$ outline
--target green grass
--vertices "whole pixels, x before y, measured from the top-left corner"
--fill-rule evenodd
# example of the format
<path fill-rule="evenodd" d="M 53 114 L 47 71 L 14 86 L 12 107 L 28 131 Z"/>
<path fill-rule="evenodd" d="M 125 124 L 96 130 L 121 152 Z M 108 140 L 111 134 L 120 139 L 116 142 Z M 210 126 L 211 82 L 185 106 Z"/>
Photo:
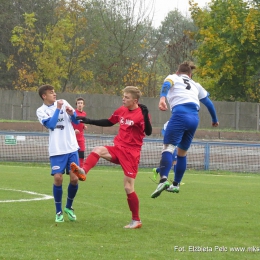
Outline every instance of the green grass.
<path fill-rule="evenodd" d="M 256 174 L 241 174 L 210 172 L 187 171 L 179 194 L 173 194 L 164 192 L 156 199 L 151 199 L 150 195 L 157 186 L 151 180 L 152 174 L 151 169 L 140 169 L 136 182 L 135 188 L 140 200 L 140 215 L 144 226 L 137 230 L 126 230 L 122 227 L 129 222 L 131 217 L 123 187 L 123 173 L 119 167 L 97 167 L 90 171 L 86 182 L 81 182 L 74 206 L 77 217 L 77 222 L 69 222 L 65 215 L 65 222 L 56 224 L 54 204 L 53 199 L 49 200 L 1 203 L 1 214 L 0 259 L 10 260 L 15 259 L 33 260 L 98 259 L 147 260 L 178 259 L 258 259 L 260 252 L 231 252 L 231 247 L 260 247 L 259 240 L 259 202 L 260 176 Z M 49 166 L 22 164 L 1 164 L 0 201 L 7 200 L 30 199 L 37 196 L 7 189 L 31 191 L 43 194 L 52 195 L 52 178 L 49 173 Z M 63 206 L 65 205 L 68 176 L 64 176 L 63 193 Z M 202 247 L 206 250 L 214 252 L 191 252 L 192 247 Z M 220 252 L 222 248 L 228 252 Z M 214 249 L 219 246 L 219 250 Z"/>

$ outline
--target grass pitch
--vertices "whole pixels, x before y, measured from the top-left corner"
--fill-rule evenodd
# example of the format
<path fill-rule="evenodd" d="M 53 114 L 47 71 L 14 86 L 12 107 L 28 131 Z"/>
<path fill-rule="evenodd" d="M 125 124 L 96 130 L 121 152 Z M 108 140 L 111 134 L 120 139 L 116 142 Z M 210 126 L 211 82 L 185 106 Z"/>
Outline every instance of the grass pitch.
<path fill-rule="evenodd" d="M 0 192 L 1 214 L 0 259 L 13 260 L 19 259 L 28 260 L 102 259 L 142 260 L 183 259 L 258 259 L 260 255 L 260 247 L 259 236 L 260 224 L 258 219 L 259 213 L 259 202 L 260 176 L 256 174 L 233 174 L 225 172 L 208 172 L 186 171 L 179 194 L 173 194 L 164 192 L 156 199 L 149 198 L 157 185 L 151 181 L 152 175 L 151 169 L 140 169 L 136 181 L 135 188 L 140 200 L 140 214 L 143 225 L 142 229 L 132 230 L 126 230 L 122 227 L 127 224 L 131 218 L 123 186 L 123 174 L 120 167 L 95 167 L 88 175 L 86 182 L 80 182 L 78 194 L 73 205 L 77 216 L 77 222 L 71 222 L 65 217 L 65 223 L 55 223 L 55 212 L 53 199 L 32 200 L 36 198 L 45 198 L 43 194 L 52 196 L 52 179 L 49 166 L 18 164 L 0 164 L 1 179 Z M 63 207 L 65 206 L 69 176 L 64 176 L 63 193 Z M 35 193 L 27 193 L 23 191 L 29 191 Z"/>

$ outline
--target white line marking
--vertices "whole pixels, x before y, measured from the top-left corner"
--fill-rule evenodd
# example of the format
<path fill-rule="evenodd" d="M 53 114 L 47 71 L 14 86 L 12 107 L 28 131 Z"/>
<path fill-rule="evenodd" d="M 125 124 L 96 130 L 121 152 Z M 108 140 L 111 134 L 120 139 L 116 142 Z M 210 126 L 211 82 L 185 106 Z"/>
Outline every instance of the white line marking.
<path fill-rule="evenodd" d="M 10 200 L 0 200 L 0 203 L 15 202 L 20 202 L 35 201 L 44 200 L 53 199 L 53 197 L 45 194 L 42 194 L 30 191 L 26 191 L 20 190 L 10 189 L 0 188 L 0 190 L 13 191 L 17 192 L 21 192 L 33 195 L 40 196 L 42 196 L 38 198 L 26 199 Z"/>

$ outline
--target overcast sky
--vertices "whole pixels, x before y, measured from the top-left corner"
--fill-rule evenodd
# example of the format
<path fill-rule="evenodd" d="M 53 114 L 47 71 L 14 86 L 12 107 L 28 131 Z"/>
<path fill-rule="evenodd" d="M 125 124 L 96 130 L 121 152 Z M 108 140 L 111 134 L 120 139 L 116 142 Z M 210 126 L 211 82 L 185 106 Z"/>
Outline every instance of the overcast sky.
<path fill-rule="evenodd" d="M 173 10 L 176 8 L 184 15 L 190 16 L 189 15 L 189 10 L 188 12 L 189 6 L 189 0 L 154 0 L 155 4 L 154 9 L 154 20 L 153 25 L 154 27 L 158 27 L 159 26 L 161 21 L 164 20 L 164 19 L 168 13 L 168 12 Z M 204 7 L 211 0 L 194 0 L 195 3 L 198 3 L 199 7 Z"/>

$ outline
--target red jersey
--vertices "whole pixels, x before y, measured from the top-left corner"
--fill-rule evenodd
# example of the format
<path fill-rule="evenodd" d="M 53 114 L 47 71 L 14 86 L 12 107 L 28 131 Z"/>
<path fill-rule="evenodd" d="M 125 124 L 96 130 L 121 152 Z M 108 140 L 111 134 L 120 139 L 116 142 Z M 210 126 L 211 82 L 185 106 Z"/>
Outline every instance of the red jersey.
<path fill-rule="evenodd" d="M 78 142 L 79 141 L 85 140 L 84 135 L 84 129 L 85 125 L 84 123 L 80 123 L 77 125 L 73 123 L 72 124 L 75 131 L 75 129 L 79 130 L 80 133 L 76 134 L 76 138 Z M 81 116 L 86 117 L 87 115 L 85 111 L 82 111 L 82 112 L 76 109 L 75 108 L 75 113 L 76 111 L 77 116 Z"/>
<path fill-rule="evenodd" d="M 136 148 L 141 150 L 141 147 L 143 143 L 143 139 L 145 136 L 144 130 L 145 128 L 145 124 L 144 119 L 141 108 L 139 106 L 137 109 L 131 110 L 123 106 L 122 106 L 115 110 L 114 112 L 110 118 L 108 120 L 112 122 L 114 124 L 118 123 L 120 124 L 119 129 L 119 131 L 117 135 L 114 139 L 114 144 L 120 146 L 132 148 Z"/>

